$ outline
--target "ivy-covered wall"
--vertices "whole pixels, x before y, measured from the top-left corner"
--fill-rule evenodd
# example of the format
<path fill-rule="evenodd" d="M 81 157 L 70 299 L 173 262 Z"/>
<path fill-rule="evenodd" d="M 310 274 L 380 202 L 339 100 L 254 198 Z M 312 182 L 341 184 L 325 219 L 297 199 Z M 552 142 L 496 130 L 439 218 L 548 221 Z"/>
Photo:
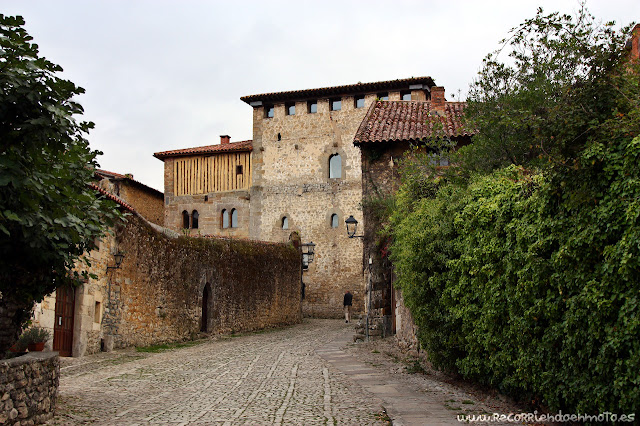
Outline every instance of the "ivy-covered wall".
<path fill-rule="evenodd" d="M 137 216 L 128 216 L 127 223 L 116 230 L 117 247 L 126 254 L 121 268 L 109 273 L 103 325 L 103 334 L 107 348 L 149 344 L 186 339 L 194 336 L 202 329 L 214 333 L 241 331 L 298 323 L 301 319 L 300 294 L 300 255 L 291 245 L 250 241 L 184 237 L 171 237 L 153 228 Z M 202 327 L 203 307 L 206 312 L 206 326 Z M 202 305 L 206 285 L 209 298 Z"/>

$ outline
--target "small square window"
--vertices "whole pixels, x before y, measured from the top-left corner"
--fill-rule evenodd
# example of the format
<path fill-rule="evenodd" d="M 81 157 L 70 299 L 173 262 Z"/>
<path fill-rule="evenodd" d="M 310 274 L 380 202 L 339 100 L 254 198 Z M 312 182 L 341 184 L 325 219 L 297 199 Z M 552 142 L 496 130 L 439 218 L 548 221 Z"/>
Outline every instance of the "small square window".
<path fill-rule="evenodd" d="M 341 109 L 341 99 L 334 99 L 330 100 L 331 111 L 340 111 Z"/>
<path fill-rule="evenodd" d="M 242 175 L 243 173 L 243 166 L 241 165 L 236 165 L 236 175 Z"/>
<path fill-rule="evenodd" d="M 357 108 L 363 108 L 365 105 L 365 99 L 364 95 L 358 95 L 360 96 L 355 96 L 354 101 L 354 107 Z"/>
<path fill-rule="evenodd" d="M 295 115 L 295 103 L 288 103 L 285 105 L 286 111 L 286 115 L 291 115 L 289 116 Z"/>
<path fill-rule="evenodd" d="M 409 91 L 403 91 L 399 94 L 401 95 L 401 100 L 406 101 L 410 101 L 411 99 L 411 92 Z"/>
<path fill-rule="evenodd" d="M 264 109 L 265 113 L 265 118 L 273 118 L 274 116 L 274 106 L 272 105 L 265 105 Z"/>
<path fill-rule="evenodd" d="M 308 105 L 307 103 L 308 109 L 308 113 L 317 113 L 317 100 L 311 100 L 313 101 L 308 101 Z"/>
<path fill-rule="evenodd" d="M 389 96 L 388 93 L 379 93 L 378 92 L 377 97 L 380 100 L 387 101 L 389 100 Z"/>

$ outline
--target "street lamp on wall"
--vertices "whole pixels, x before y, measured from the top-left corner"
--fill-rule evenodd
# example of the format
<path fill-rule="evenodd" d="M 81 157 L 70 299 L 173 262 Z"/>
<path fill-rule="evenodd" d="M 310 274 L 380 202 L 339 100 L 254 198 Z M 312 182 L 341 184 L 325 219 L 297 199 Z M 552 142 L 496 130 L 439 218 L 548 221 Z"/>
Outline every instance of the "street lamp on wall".
<path fill-rule="evenodd" d="M 313 262 L 314 258 L 314 251 L 316 245 L 312 242 L 308 243 L 301 243 L 302 261 L 303 268 L 304 270 L 308 269 L 308 265 Z"/>
<path fill-rule="evenodd" d="M 362 238 L 365 236 L 363 235 L 355 235 L 357 230 L 358 221 L 352 216 L 354 215 L 350 215 L 345 221 L 347 232 L 349 238 Z"/>
<path fill-rule="evenodd" d="M 110 269 L 120 269 L 120 267 L 125 256 L 123 253 L 118 250 L 117 252 L 113 254 L 115 263 L 115 266 L 107 266 L 107 271 Z"/>

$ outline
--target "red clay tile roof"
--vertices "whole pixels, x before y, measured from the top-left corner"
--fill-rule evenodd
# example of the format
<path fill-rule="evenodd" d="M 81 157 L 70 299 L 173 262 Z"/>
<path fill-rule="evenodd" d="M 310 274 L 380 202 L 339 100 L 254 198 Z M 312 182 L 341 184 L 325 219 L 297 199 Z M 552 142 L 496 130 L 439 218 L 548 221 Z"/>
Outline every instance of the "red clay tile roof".
<path fill-rule="evenodd" d="M 101 188 L 97 185 L 93 183 L 92 182 L 89 186 L 103 195 L 107 198 L 115 202 L 126 209 L 132 212 L 135 212 L 135 209 L 130 205 L 118 197 L 108 192 Z"/>
<path fill-rule="evenodd" d="M 132 182 L 140 186 L 153 193 L 154 195 L 164 197 L 164 193 L 154 188 L 148 186 L 136 180 L 135 180 L 128 176 L 100 169 L 95 169 L 95 175 L 103 177 L 111 178 L 116 179 L 127 180 Z"/>
<path fill-rule="evenodd" d="M 342 95 L 370 93 L 376 91 L 382 91 L 408 89 L 410 85 L 416 85 L 420 84 L 425 85 L 429 88 L 436 85 L 431 77 L 417 77 L 412 78 L 366 83 L 311 89 L 290 91 L 267 93 L 254 95 L 244 96 L 239 99 L 249 104 L 255 101 L 268 101 L 272 102 L 277 101 L 296 100 L 300 100 Z"/>
<path fill-rule="evenodd" d="M 462 121 L 463 112 L 467 103 L 459 102 L 445 102 L 445 115 L 441 116 L 436 113 L 430 101 L 377 101 L 369 109 L 354 138 L 354 145 L 363 143 L 401 141 L 414 141 L 433 136 L 435 122 L 440 122 L 447 136 L 451 137 L 460 136 L 470 136 L 475 133 L 464 128 Z"/>
<path fill-rule="evenodd" d="M 220 144 L 189 148 L 154 153 L 154 157 L 162 160 L 166 158 L 206 154 L 211 154 L 235 152 L 243 152 L 252 151 L 252 140 L 248 140 L 246 141 L 234 142 L 227 144 Z"/>

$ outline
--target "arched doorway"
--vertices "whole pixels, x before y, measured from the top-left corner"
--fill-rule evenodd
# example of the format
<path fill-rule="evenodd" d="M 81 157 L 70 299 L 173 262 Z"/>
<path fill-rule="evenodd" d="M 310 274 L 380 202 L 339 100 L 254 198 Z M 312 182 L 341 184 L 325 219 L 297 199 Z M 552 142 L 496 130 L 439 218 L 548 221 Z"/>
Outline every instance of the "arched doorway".
<path fill-rule="evenodd" d="M 200 332 L 208 332 L 208 325 L 209 309 L 211 294 L 211 287 L 208 282 L 203 289 L 202 302 L 202 310 L 201 327 Z"/>

